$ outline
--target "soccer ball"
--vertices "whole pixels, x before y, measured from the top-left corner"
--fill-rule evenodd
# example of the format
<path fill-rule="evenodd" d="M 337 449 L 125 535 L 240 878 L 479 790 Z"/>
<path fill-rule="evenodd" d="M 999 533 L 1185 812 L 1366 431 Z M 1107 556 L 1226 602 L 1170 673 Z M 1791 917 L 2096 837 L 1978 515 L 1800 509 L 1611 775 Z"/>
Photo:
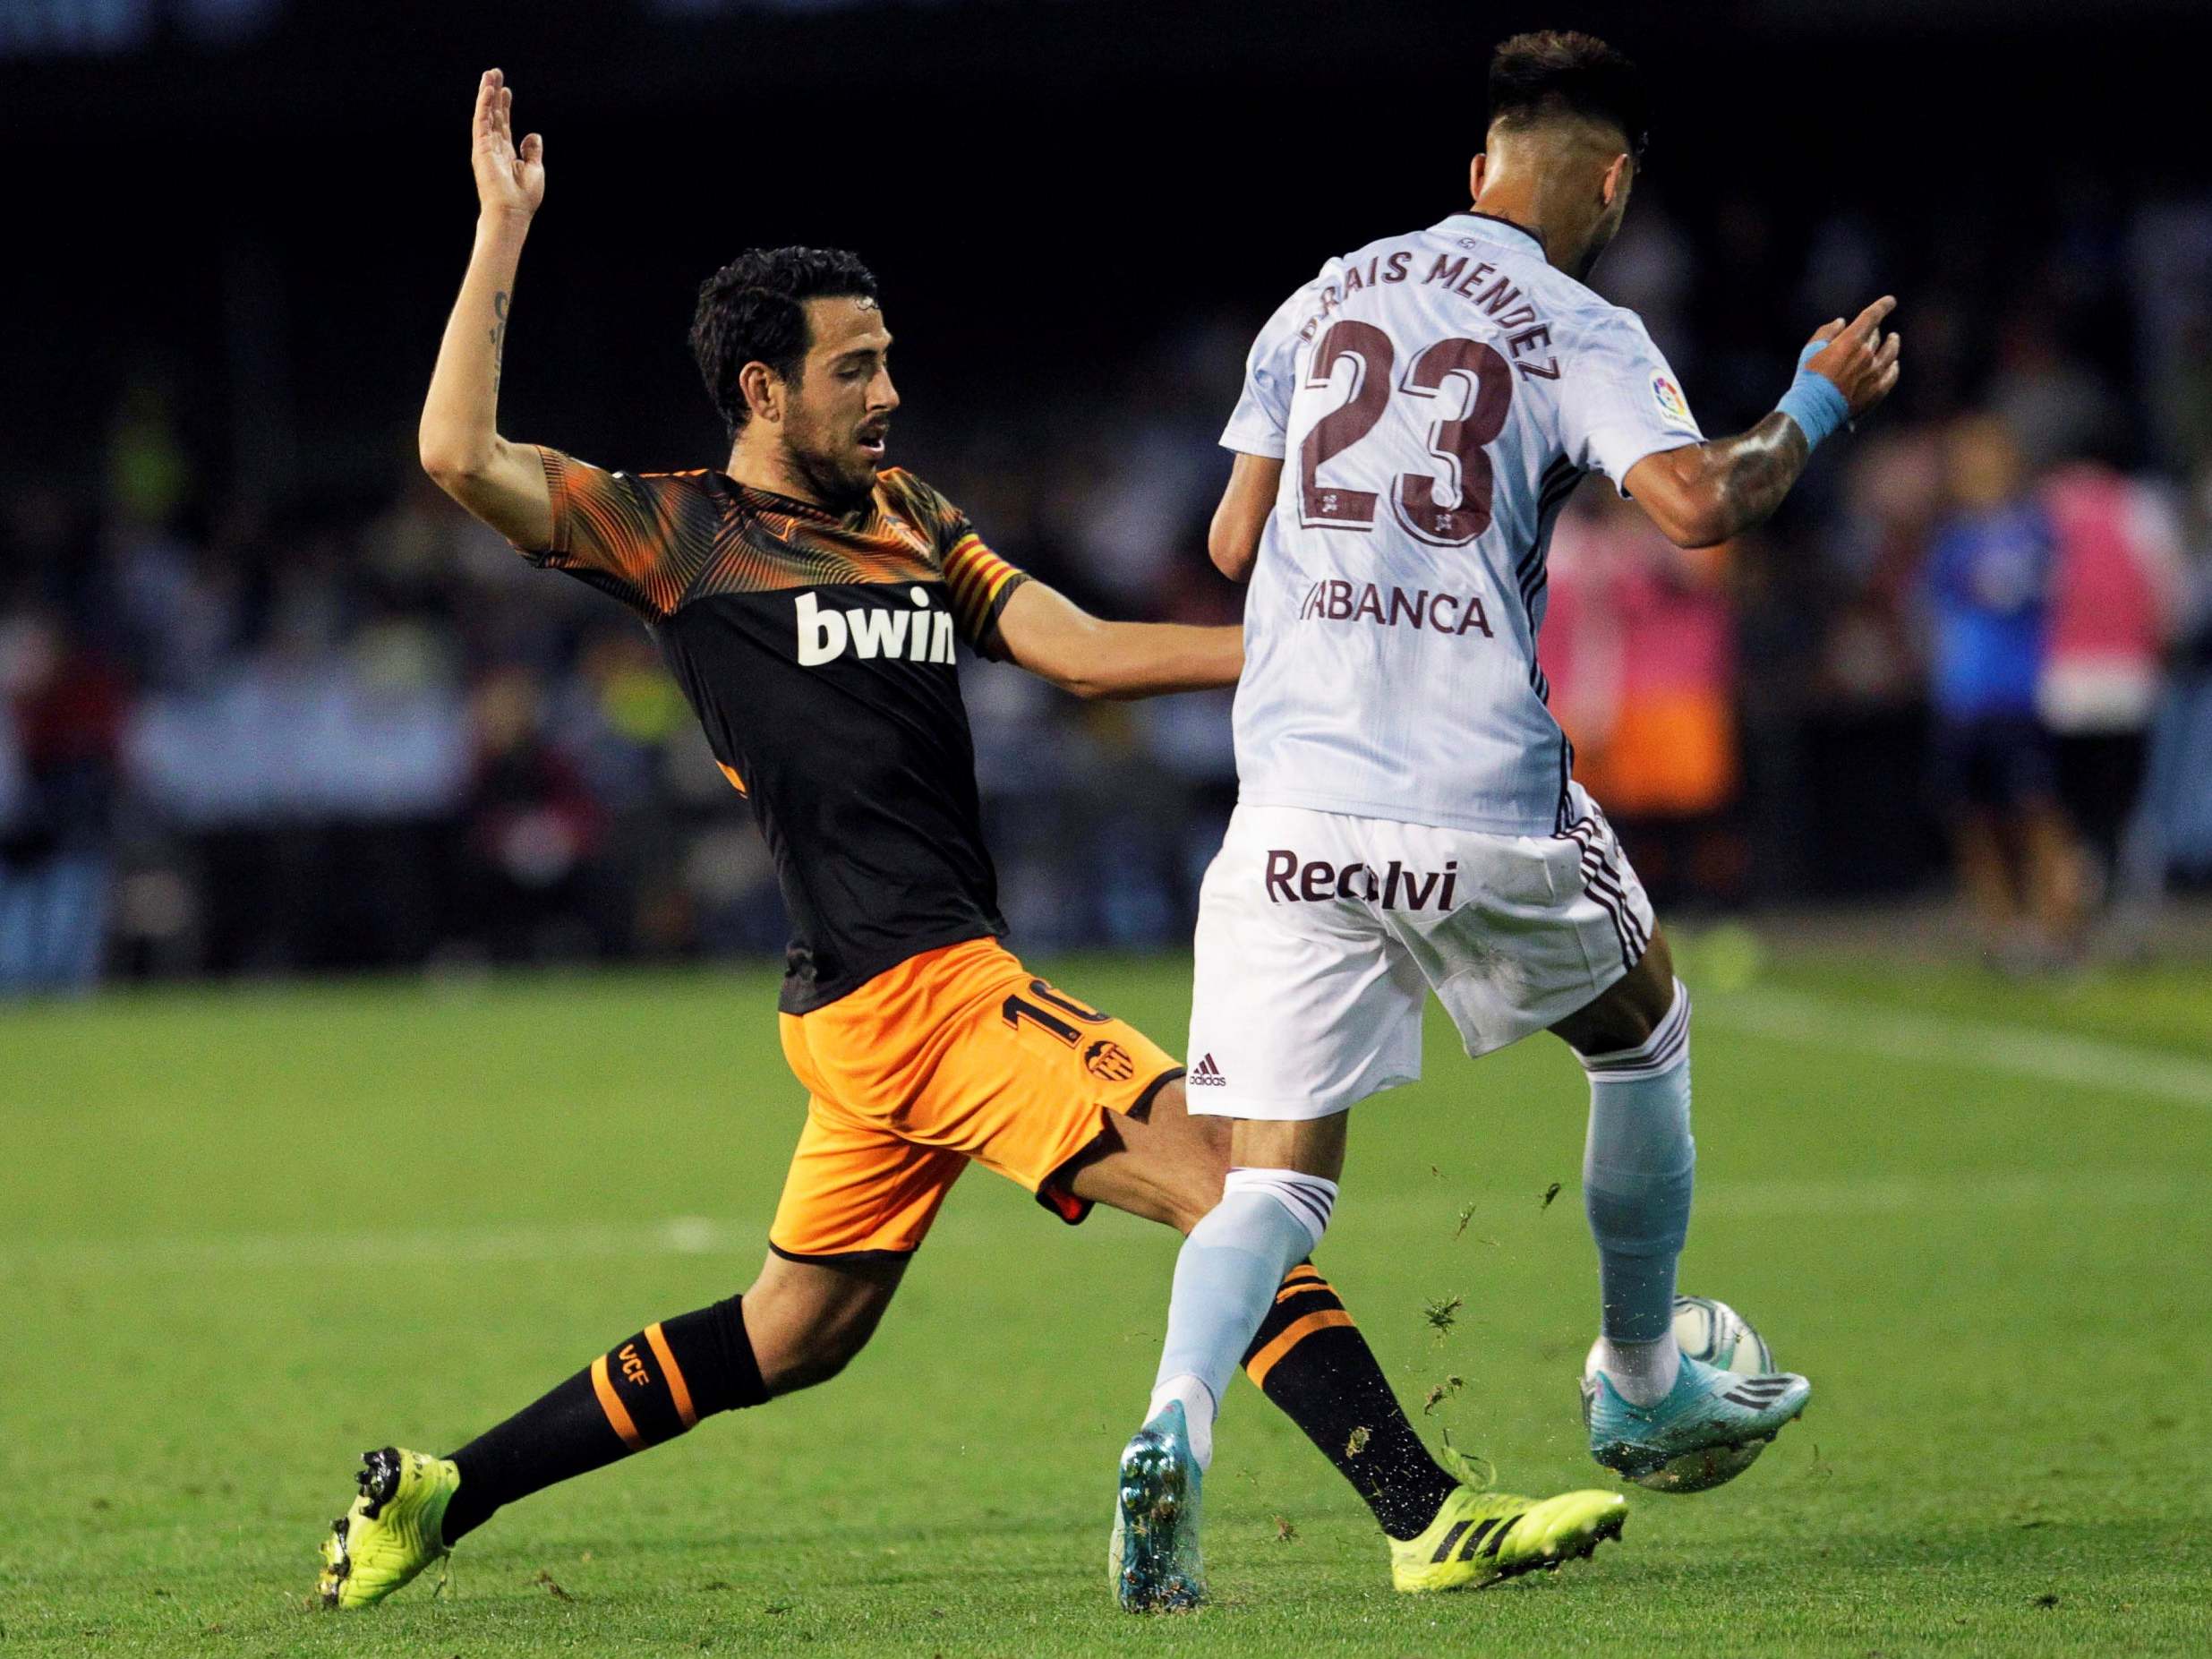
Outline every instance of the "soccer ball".
<path fill-rule="evenodd" d="M 1729 1305 L 1712 1298 L 1678 1296 L 1674 1303 L 1673 1330 L 1684 1355 L 1740 1375 L 1764 1374 L 1775 1370 L 1772 1351 L 1755 1328 Z M 1749 1467 L 1769 1442 L 1762 1439 L 1735 1447 L 1712 1448 L 1687 1454 L 1636 1478 L 1637 1483 L 1652 1490 L 1678 1494 L 1705 1491 L 1731 1480 Z"/>
<path fill-rule="evenodd" d="M 1683 1353 L 1705 1364 L 1742 1375 L 1765 1374 L 1775 1370 L 1771 1349 L 1749 1322 L 1727 1304 L 1712 1298 L 1678 1296 L 1673 1304 L 1673 1331 Z"/>

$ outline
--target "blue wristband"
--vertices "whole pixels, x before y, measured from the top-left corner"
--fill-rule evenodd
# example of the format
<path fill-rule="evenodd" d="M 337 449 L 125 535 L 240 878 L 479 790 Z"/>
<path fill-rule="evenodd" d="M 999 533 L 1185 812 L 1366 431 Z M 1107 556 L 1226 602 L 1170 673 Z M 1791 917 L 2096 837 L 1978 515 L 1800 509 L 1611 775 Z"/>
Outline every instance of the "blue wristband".
<path fill-rule="evenodd" d="M 1775 407 L 1797 423 L 1813 449 L 1847 421 L 1849 412 L 1849 401 L 1835 383 L 1807 367 L 1812 358 L 1826 348 L 1826 342 L 1814 341 L 1801 350 L 1797 375 Z"/>

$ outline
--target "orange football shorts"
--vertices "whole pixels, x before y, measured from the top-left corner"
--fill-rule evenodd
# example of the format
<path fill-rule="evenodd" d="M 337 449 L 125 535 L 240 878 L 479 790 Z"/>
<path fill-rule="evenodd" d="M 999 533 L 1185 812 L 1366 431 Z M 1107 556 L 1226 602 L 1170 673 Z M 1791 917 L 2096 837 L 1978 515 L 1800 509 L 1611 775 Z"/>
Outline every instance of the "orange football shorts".
<path fill-rule="evenodd" d="M 808 1114 L 769 1236 L 775 1253 L 795 1261 L 916 1250 L 956 1179 L 971 1159 L 1021 1184 L 1070 1224 L 1081 1221 L 1090 1207 L 1055 1184 L 1055 1177 L 1099 1137 L 1109 1109 L 1141 1118 L 1160 1088 L 1182 1073 L 1181 1065 L 1132 1026 L 1073 999 L 1035 976 L 993 938 L 920 953 L 823 1008 L 779 1020 L 787 1063 L 809 1094 Z"/>

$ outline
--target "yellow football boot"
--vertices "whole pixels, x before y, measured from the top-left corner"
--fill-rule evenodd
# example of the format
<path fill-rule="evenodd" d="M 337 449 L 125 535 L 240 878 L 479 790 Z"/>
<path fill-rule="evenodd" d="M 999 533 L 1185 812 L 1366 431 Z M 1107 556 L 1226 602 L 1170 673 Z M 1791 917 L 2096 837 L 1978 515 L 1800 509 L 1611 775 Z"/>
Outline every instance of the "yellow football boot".
<path fill-rule="evenodd" d="M 363 1454 L 357 1496 L 346 1515 L 337 1518 L 320 1549 L 325 1564 L 318 1581 L 319 1600 L 329 1608 L 358 1608 L 372 1605 L 410 1582 L 430 1564 L 449 1553 L 440 1531 L 444 1513 L 460 1482 L 454 1462 L 395 1447 Z"/>
<path fill-rule="evenodd" d="M 1601 1541 L 1620 1536 L 1628 1506 L 1620 1494 L 1585 1489 L 1540 1500 L 1476 1491 L 1463 1484 L 1453 1491 L 1429 1527 L 1413 1540 L 1392 1541 L 1392 1578 L 1396 1591 L 1415 1595 L 1480 1587 L 1533 1570 L 1556 1569 L 1567 1561 L 1590 1556 Z"/>

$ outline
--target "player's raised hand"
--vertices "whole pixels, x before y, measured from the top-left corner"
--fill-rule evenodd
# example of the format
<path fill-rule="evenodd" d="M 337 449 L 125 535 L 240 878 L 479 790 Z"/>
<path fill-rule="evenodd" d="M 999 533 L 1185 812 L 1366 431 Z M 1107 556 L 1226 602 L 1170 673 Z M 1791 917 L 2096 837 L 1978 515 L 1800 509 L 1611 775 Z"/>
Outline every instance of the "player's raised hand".
<path fill-rule="evenodd" d="M 530 218 L 542 201 L 545 181 L 542 136 L 532 133 L 517 146 L 510 124 L 513 96 L 500 69 L 487 71 L 480 81 L 473 121 L 472 162 L 483 214 Z"/>
<path fill-rule="evenodd" d="M 1865 415 L 1884 398 L 1899 381 L 1901 337 L 1893 330 L 1885 336 L 1879 326 L 1896 308 L 1895 297 L 1886 295 L 1875 302 L 1847 324 L 1839 319 L 1816 330 L 1809 343 L 1825 346 L 1805 365 L 1827 379 L 1845 395 L 1852 420 Z"/>

